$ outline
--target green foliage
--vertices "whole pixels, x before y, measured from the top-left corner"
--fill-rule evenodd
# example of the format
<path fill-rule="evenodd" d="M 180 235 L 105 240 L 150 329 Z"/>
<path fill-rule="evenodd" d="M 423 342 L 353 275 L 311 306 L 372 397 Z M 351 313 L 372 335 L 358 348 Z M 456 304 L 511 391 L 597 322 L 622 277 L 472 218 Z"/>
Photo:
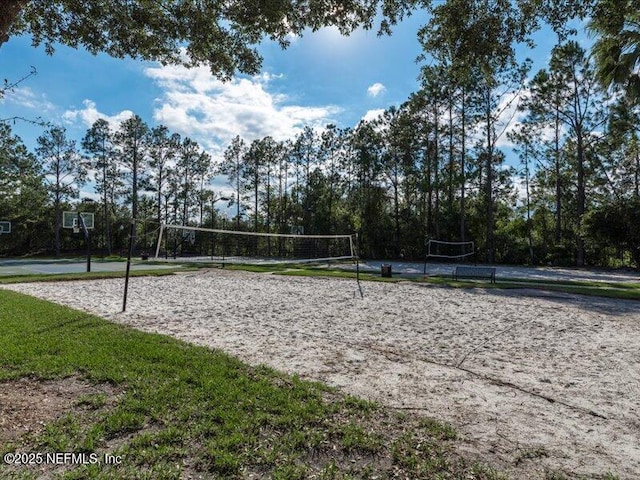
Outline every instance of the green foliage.
<path fill-rule="evenodd" d="M 114 145 L 113 133 L 105 119 L 99 119 L 90 127 L 82 141 L 82 147 L 88 155 L 89 162 L 94 171 L 94 178 L 96 182 L 96 193 L 102 197 L 102 208 L 103 242 L 108 256 L 112 254 L 112 236 L 111 229 L 114 204 L 123 191 L 124 183 L 121 178 L 118 169 L 116 152 Z"/>
<path fill-rule="evenodd" d="M 351 1 L 337 9 L 333 2 L 326 1 L 300 2 L 266 2 L 255 0 L 236 2 L 211 1 L 195 2 L 189 0 L 148 2 L 113 1 L 109 3 L 91 2 L 84 0 L 59 0 L 47 2 L 27 2 L 11 0 L 2 9 L 3 20 L 0 24 L 0 44 L 7 40 L 8 35 L 31 34 L 34 45 L 43 44 L 49 53 L 53 53 L 55 44 L 60 43 L 76 48 L 82 47 L 95 54 L 103 52 L 118 58 L 128 57 L 189 66 L 207 64 L 215 76 L 229 80 L 235 73 L 258 74 L 262 59 L 254 47 L 265 39 L 275 40 L 283 47 L 288 46 L 290 35 L 303 35 L 307 29 L 316 30 L 324 26 L 336 25 L 344 35 L 361 25 L 371 27 L 379 4 L 383 4 L 385 17 L 381 29 L 388 30 L 390 25 L 401 19 L 422 2 L 407 0 L 401 2 Z"/>
<path fill-rule="evenodd" d="M 622 201 L 606 204 L 591 212 L 585 220 L 585 231 L 589 237 L 600 250 L 605 250 L 609 247 L 613 247 L 621 251 L 629 251 L 636 268 L 640 268 L 640 198 L 634 197 Z"/>
<path fill-rule="evenodd" d="M 624 90 L 627 96 L 634 104 L 640 100 L 640 76 L 636 70 L 640 62 L 640 31 L 638 26 L 640 19 L 640 3 L 636 0 L 599 0 L 593 12 L 589 26 L 590 32 L 598 37 L 592 49 L 597 66 L 597 78 L 605 88 L 613 87 Z"/>
<path fill-rule="evenodd" d="M 34 155 L 30 154 L 19 137 L 13 135 L 8 125 L 0 123 L 0 220 L 11 222 L 12 234 L 0 236 L 0 255 L 15 254 L 37 251 L 50 246 L 50 240 L 45 237 L 42 232 L 52 233 L 52 229 L 48 227 L 45 218 L 51 212 L 47 207 L 47 193 L 44 182 L 42 170 Z"/>
<path fill-rule="evenodd" d="M 512 63 L 515 55 L 514 48 L 516 44 L 525 40 L 527 31 L 527 24 L 531 19 L 524 18 L 517 2 L 509 0 L 451 0 L 434 5 L 432 18 L 427 25 L 420 30 L 419 36 L 425 50 L 451 62 L 454 72 L 461 77 L 469 76 L 472 70 L 479 70 L 484 78 L 492 78 L 497 73 Z"/>
<path fill-rule="evenodd" d="M 67 138 L 66 129 L 59 127 L 51 127 L 37 139 L 38 146 L 35 151 L 42 167 L 42 173 L 45 179 L 45 184 L 51 200 L 53 208 L 54 244 L 56 256 L 60 254 L 62 246 L 61 236 L 63 208 L 66 202 L 79 196 L 79 188 L 86 182 L 87 170 L 76 147 L 75 141 Z"/>

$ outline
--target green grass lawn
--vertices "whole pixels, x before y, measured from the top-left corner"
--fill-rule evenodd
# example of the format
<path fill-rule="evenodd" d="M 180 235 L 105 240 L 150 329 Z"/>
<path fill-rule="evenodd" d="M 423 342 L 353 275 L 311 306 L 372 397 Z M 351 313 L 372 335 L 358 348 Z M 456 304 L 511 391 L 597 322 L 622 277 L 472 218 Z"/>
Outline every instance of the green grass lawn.
<path fill-rule="evenodd" d="M 83 272 L 55 274 L 29 274 L 0 276 L 0 284 L 35 282 L 48 282 L 63 281 L 86 280 L 113 278 L 123 278 L 126 272 L 118 271 L 107 271 L 105 272 Z M 131 270 L 130 277 L 145 276 L 156 276 L 171 275 L 177 272 L 193 271 L 193 269 L 187 268 L 167 268 L 169 269 Z"/>
<path fill-rule="evenodd" d="M 382 277 L 377 273 L 362 272 L 359 276 L 362 281 L 395 282 L 406 281 L 432 284 L 456 288 L 471 288 L 532 289 L 560 292 L 619 299 L 640 300 L 640 283 L 553 280 L 509 279 L 498 279 L 495 284 L 482 280 L 465 280 L 455 281 L 449 276 L 424 277 L 420 276 L 403 277 L 397 274 L 392 278 Z M 259 265 L 227 264 L 224 268 L 228 270 L 237 270 L 293 276 L 318 276 L 325 277 L 356 278 L 356 272 L 305 265 L 279 264 Z M 65 274 L 42 274 L 11 276 L 0 276 L 0 284 L 7 283 L 95 279 L 124 277 L 124 272 L 82 272 Z M 212 265 L 200 263 L 185 263 L 178 267 L 159 270 L 139 270 L 131 271 L 130 276 L 160 276 L 212 267 L 221 268 L 219 264 Z"/>
<path fill-rule="evenodd" d="M 640 283 L 634 283 L 583 281 L 566 281 L 518 279 L 500 279 L 495 283 L 482 280 L 463 280 L 455 281 L 449 276 L 423 277 L 419 276 L 403 277 L 397 274 L 393 277 L 382 277 L 378 274 L 370 273 L 360 273 L 360 279 L 364 281 L 398 282 L 405 281 L 433 284 L 455 288 L 464 288 L 533 289 L 544 291 L 551 291 L 619 299 L 640 300 Z M 269 272 L 281 275 L 304 276 L 322 276 L 352 278 L 356 278 L 356 272 L 309 267 L 269 269 L 271 267 L 254 267 L 252 271 Z"/>
<path fill-rule="evenodd" d="M 495 479 L 504 477 L 487 466 L 472 463 L 456 452 L 457 436 L 453 428 L 423 417 L 411 416 L 342 394 L 322 385 L 290 377 L 265 367 L 251 367 L 221 352 L 191 345 L 165 336 L 140 332 L 90 315 L 20 294 L 0 289 L 0 388 L 11 389 L 16 379 L 42 380 L 74 377 L 93 385 L 109 385 L 120 393 L 110 398 L 103 393 L 76 399 L 62 416 L 0 448 L 1 455 L 10 452 L 67 452 L 121 455 L 121 464 L 108 466 L 103 464 L 55 467 L 41 471 L 36 467 L 11 467 L 0 463 L 0 478 L 38 478 L 42 474 L 65 479 L 95 478 L 160 479 L 192 476 L 206 478 L 249 478 L 300 479 L 312 477 L 325 479 L 368 478 L 388 478 Z"/>

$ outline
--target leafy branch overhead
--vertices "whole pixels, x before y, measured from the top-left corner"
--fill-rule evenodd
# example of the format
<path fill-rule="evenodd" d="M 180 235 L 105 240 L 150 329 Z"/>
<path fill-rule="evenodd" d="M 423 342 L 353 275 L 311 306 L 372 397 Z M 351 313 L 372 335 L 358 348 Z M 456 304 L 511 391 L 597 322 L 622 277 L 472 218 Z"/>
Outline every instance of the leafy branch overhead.
<path fill-rule="evenodd" d="M 113 0 L 98 2 L 83 0 L 4 0 L 0 5 L 0 46 L 12 36 L 27 34 L 31 36 L 34 46 L 42 45 L 52 54 L 57 43 L 77 48 L 82 47 L 95 54 L 103 52 L 118 58 L 128 57 L 189 66 L 208 64 L 215 77 L 228 79 L 236 73 L 257 74 L 262 60 L 255 47 L 266 38 L 286 48 L 293 37 L 328 26 L 335 26 L 345 35 L 357 28 L 377 28 L 378 34 L 390 34 L 394 25 L 417 10 L 428 10 L 434 19 L 420 32 L 421 37 L 440 38 L 444 36 L 457 54 L 464 53 L 469 61 L 483 50 L 488 56 L 497 53 L 500 59 L 515 42 L 526 41 L 527 35 L 539 28 L 543 22 L 549 24 L 558 32 L 563 31 L 571 18 L 584 18 L 594 12 L 608 14 L 619 3 L 606 0 L 450 0 L 444 1 L 422 0 L 229 0 Z M 474 16 L 460 23 L 455 20 Z"/>
<path fill-rule="evenodd" d="M 6 42 L 10 36 L 28 34 L 32 36 L 34 46 L 43 45 L 49 53 L 53 53 L 56 42 L 76 48 L 82 47 L 95 54 L 103 52 L 118 58 L 129 57 L 190 66 L 208 63 L 213 74 L 221 78 L 230 78 L 236 71 L 253 75 L 260 70 L 261 58 L 254 47 L 266 38 L 278 42 L 283 48 L 289 45 L 292 36 L 302 35 L 306 29 L 315 30 L 328 25 L 336 26 L 346 35 L 359 26 L 371 27 L 379 4 L 379 0 L 352 0 L 348 1 L 320 0 L 270 0 L 201 1 L 189 0 L 113 0 L 102 2 L 75 0 L 41 1 L 6 0 L 0 6 L 0 44 Z M 421 2 L 412 0 L 401 2 L 384 2 L 388 20 L 384 24 L 394 23 Z"/>

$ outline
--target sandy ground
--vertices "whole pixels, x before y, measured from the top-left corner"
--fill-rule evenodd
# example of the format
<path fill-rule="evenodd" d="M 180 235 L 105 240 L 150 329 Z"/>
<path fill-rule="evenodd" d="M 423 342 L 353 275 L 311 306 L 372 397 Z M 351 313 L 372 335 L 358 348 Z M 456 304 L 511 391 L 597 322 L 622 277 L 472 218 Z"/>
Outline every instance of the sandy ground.
<path fill-rule="evenodd" d="M 559 470 L 571 478 L 581 475 L 597 477 L 609 471 L 624 479 L 640 479 L 640 302 L 624 301 L 527 291 L 463 290 L 406 283 L 363 283 L 364 298 L 360 298 L 353 280 L 290 277 L 219 270 L 211 270 L 165 277 L 143 277 L 131 279 L 127 314 L 120 313 L 124 281 L 120 279 L 74 282 L 6 285 L 10 288 L 77 308 L 144 330 L 168 334 L 197 344 L 220 348 L 250 363 L 263 364 L 336 386 L 344 391 L 394 407 L 418 412 L 453 424 L 463 438 L 461 449 L 508 471 L 515 479 L 544 478 L 548 470 Z"/>

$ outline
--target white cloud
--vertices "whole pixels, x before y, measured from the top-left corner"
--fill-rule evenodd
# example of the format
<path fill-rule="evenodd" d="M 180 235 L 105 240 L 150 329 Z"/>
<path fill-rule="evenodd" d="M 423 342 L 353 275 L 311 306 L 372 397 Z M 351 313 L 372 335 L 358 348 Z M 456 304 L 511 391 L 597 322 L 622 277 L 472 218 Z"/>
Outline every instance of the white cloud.
<path fill-rule="evenodd" d="M 501 134 L 496 143 L 497 148 L 515 148 L 518 146 L 508 137 L 509 133 L 517 132 L 522 126 L 523 122 L 528 115 L 528 111 L 523 111 L 518 109 L 522 102 L 528 100 L 530 93 L 530 89 L 526 87 L 515 93 L 509 93 L 504 96 L 496 110 L 498 114 L 496 125 L 496 133 Z M 539 136 L 540 140 L 549 142 L 553 140 L 555 135 L 555 131 L 553 125 L 547 125 L 535 133 Z M 560 135 L 564 136 L 568 130 L 566 126 L 562 124 L 560 126 Z"/>
<path fill-rule="evenodd" d="M 71 123 L 78 121 L 82 122 L 85 126 L 90 127 L 99 119 L 103 119 L 107 121 L 114 130 L 118 129 L 122 122 L 135 114 L 129 110 L 124 110 L 112 116 L 107 115 L 98 111 L 95 102 L 87 99 L 83 101 L 84 108 L 76 110 L 68 110 L 63 114 L 63 118 L 66 122 Z"/>
<path fill-rule="evenodd" d="M 55 110 L 55 105 L 49 101 L 44 93 L 40 94 L 36 94 L 33 90 L 28 87 L 17 87 L 7 91 L 3 100 L 5 100 L 9 103 L 15 104 L 21 107 L 37 110 L 41 113 L 46 113 Z"/>
<path fill-rule="evenodd" d="M 282 76 L 265 73 L 251 78 L 236 78 L 228 82 L 223 82 L 211 76 L 210 71 L 205 67 L 189 69 L 178 66 L 149 67 L 144 72 L 164 90 L 162 97 L 156 100 L 157 105 L 154 111 L 154 119 L 180 134 L 192 137 L 213 153 L 222 149 L 237 135 L 249 141 L 269 135 L 278 141 L 293 137 L 305 126 L 319 127 L 332 122 L 332 117 L 341 111 L 334 105 L 308 106 L 291 104 L 287 95 L 272 92 L 270 86 Z"/>
<path fill-rule="evenodd" d="M 518 109 L 519 105 L 528 93 L 528 89 L 524 89 L 514 92 L 509 92 L 503 93 L 497 106 L 493 111 L 494 121 L 493 126 L 497 137 L 495 145 L 498 148 L 512 148 L 516 145 L 508 138 L 508 134 L 517 130 L 528 113 Z M 471 138 L 486 144 L 486 138 L 485 123 L 479 122 L 470 133 Z M 443 111 L 442 120 L 448 122 L 448 118 Z"/>
<path fill-rule="evenodd" d="M 375 110 L 368 110 L 362 118 L 362 120 L 368 122 L 376 120 L 384 114 L 385 110 L 383 109 L 373 109 Z"/>
<path fill-rule="evenodd" d="M 102 197 L 97 193 L 95 191 L 95 184 L 91 182 L 91 183 L 84 186 L 83 188 L 79 189 L 79 198 L 82 199 L 87 198 L 92 200 L 98 202 L 102 201 Z"/>
<path fill-rule="evenodd" d="M 495 127 L 496 129 L 496 134 L 500 135 L 496 143 L 497 147 L 511 148 L 515 146 L 513 142 L 508 138 L 508 134 L 515 131 L 528 112 L 519 111 L 518 108 L 521 101 L 528 92 L 526 89 L 521 91 L 507 94 L 502 97 L 497 109 L 498 117 Z"/>
<path fill-rule="evenodd" d="M 376 97 L 380 95 L 386 91 L 386 87 L 381 83 L 377 82 L 369 86 L 367 90 L 367 94 L 372 97 Z"/>

